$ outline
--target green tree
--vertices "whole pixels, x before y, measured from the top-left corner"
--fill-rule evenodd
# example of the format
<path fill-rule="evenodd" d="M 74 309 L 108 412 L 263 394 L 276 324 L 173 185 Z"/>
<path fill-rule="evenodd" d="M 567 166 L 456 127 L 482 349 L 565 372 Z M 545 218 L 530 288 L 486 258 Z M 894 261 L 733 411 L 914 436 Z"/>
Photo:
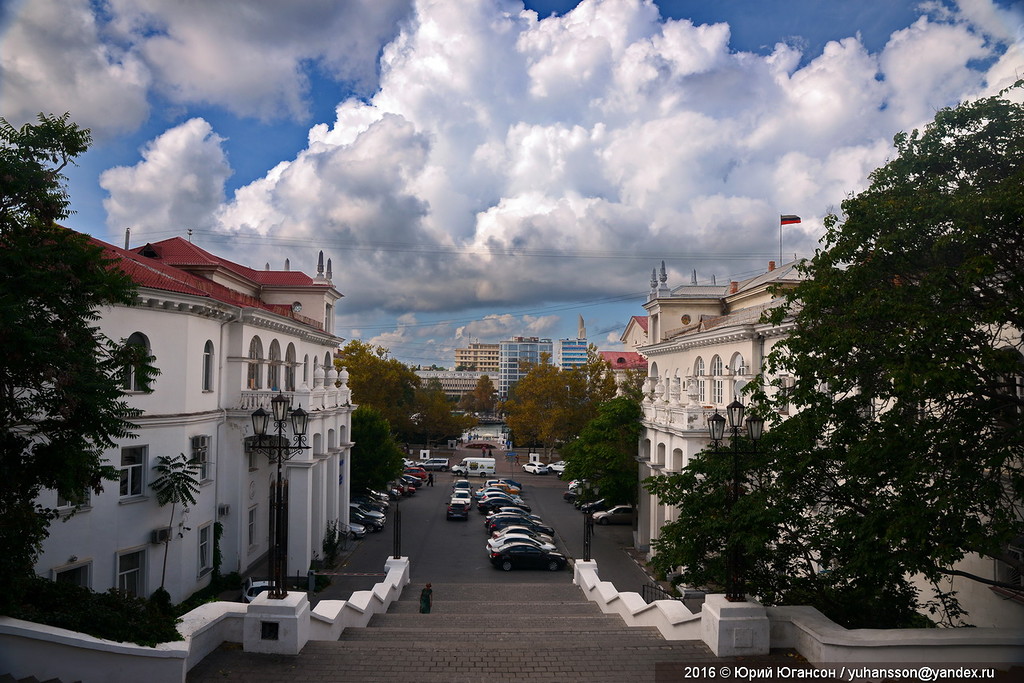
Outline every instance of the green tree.
<path fill-rule="evenodd" d="M 59 117 L 40 115 L 37 124 L 16 129 L 0 118 L 0 426 L 0 548 L 0 574 L 9 580 L 32 575 L 35 558 L 57 512 L 39 494 L 49 488 L 65 499 L 78 500 L 88 488 L 99 494 L 105 479 L 116 479 L 116 470 L 104 461 L 103 452 L 133 434 L 133 421 L 141 412 L 126 404 L 119 379 L 129 365 L 148 381 L 156 372 L 140 354 L 141 347 L 106 338 L 96 327 L 101 307 L 132 304 L 136 286 L 97 245 L 84 236 L 56 225 L 70 213 L 62 170 L 89 147 L 90 133 L 70 122 L 67 114 Z M 18 599 L 18 584 L 0 594 L 0 610 Z"/>
<path fill-rule="evenodd" d="M 390 424 L 392 430 L 402 438 L 408 438 L 415 429 L 409 419 L 415 411 L 415 392 L 421 381 L 413 370 L 396 359 L 392 358 L 388 349 L 381 346 L 374 346 L 358 340 L 351 340 L 342 349 L 335 359 L 336 368 L 345 367 L 350 375 L 348 385 L 351 389 L 354 404 L 375 407 Z"/>
<path fill-rule="evenodd" d="M 569 386 L 560 369 L 550 364 L 550 354 L 542 354 L 541 362 L 535 365 L 517 382 L 509 389 L 509 396 L 502 406 L 506 416 L 506 422 L 517 444 L 541 447 L 544 451 L 548 457 L 566 433 L 565 426 L 569 412 Z"/>
<path fill-rule="evenodd" d="M 425 386 L 421 386 L 415 393 L 415 412 L 411 420 L 415 426 L 414 440 L 429 445 L 449 439 L 457 439 L 468 429 L 476 424 L 476 419 L 471 416 L 458 415 L 453 412 L 453 403 L 449 400 L 438 379 L 432 379 Z"/>
<path fill-rule="evenodd" d="M 616 382 L 610 364 L 601 357 L 595 345 L 591 344 L 588 348 L 588 357 L 585 363 L 562 373 L 567 389 L 566 403 L 564 409 L 564 430 L 562 438 L 567 440 L 576 437 L 581 431 L 598 413 L 599 406 L 614 397 L 617 391 Z"/>
<path fill-rule="evenodd" d="M 924 131 L 895 136 L 896 157 L 871 174 L 869 189 L 842 202 L 843 218 L 828 216 L 822 249 L 802 269 L 809 279 L 787 296 L 791 305 L 771 313 L 774 323 L 794 315 L 796 328 L 767 358 L 767 378 L 786 372 L 796 383 L 783 392 L 762 377 L 754 400 L 793 414 L 765 434 L 760 455 L 745 458 L 745 491 L 737 510 L 750 563 L 748 574 L 753 591 L 772 602 L 811 602 L 849 626 L 906 624 L 920 605 L 931 606 L 942 621 L 956 622 L 961 613 L 954 595 L 936 588 L 942 580 L 959 577 L 1019 590 L 1006 581 L 968 574 L 957 564 L 971 552 L 1023 570 L 1022 563 L 1006 551 L 1024 532 L 1019 508 L 1024 497 L 1024 453 L 1021 334 L 1024 329 L 1024 278 L 1019 277 L 1024 247 L 1024 107 L 998 95 L 940 111 Z M 715 564 L 722 538 L 721 496 L 727 476 L 718 457 L 699 457 L 682 475 L 653 481 L 650 488 L 682 511 L 677 525 L 666 530 L 656 547 L 665 565 L 683 566 L 687 581 L 710 582 L 721 573 Z M 922 576 L 936 586 L 932 596 L 919 596 L 907 576 Z M 873 623 L 857 623 L 855 614 L 862 613 Z"/>
<path fill-rule="evenodd" d="M 390 424 L 380 411 L 373 406 L 361 405 L 352 414 L 352 438 L 354 443 L 351 456 L 350 487 L 352 491 L 362 491 L 368 489 L 383 489 L 385 484 L 399 475 L 403 468 L 404 453 L 392 434 Z"/>
<path fill-rule="evenodd" d="M 155 492 L 159 506 L 171 505 L 168 526 L 173 530 L 175 512 L 178 504 L 196 505 L 199 483 L 195 476 L 199 467 L 182 453 L 178 457 L 158 456 L 155 467 L 158 477 L 149 485 Z M 164 590 L 169 546 L 174 533 L 169 533 L 164 542 L 165 547 L 162 568 L 160 590 Z"/>
<path fill-rule="evenodd" d="M 490 414 L 494 412 L 497 406 L 496 389 L 489 375 L 484 374 L 479 378 L 473 390 L 464 395 L 460 402 L 460 407 L 468 412 Z"/>
<path fill-rule="evenodd" d="M 582 430 L 578 438 L 571 441 L 563 447 L 562 454 L 567 464 L 565 474 L 570 479 L 586 479 L 599 495 L 616 504 L 625 503 L 636 504 L 638 496 L 638 464 L 636 460 L 637 445 L 641 429 L 642 408 L 637 400 L 621 395 L 603 403 L 597 409 L 598 414 Z"/>

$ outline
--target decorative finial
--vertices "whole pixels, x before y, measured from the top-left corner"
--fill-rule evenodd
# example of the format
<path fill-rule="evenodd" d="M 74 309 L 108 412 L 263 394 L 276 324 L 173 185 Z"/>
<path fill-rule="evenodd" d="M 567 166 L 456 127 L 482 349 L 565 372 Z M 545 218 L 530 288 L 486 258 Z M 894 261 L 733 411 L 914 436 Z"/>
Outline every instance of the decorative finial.
<path fill-rule="evenodd" d="M 324 255 L 322 249 L 319 253 L 318 263 L 317 270 L 317 277 L 323 277 L 324 271 Z"/>
<path fill-rule="evenodd" d="M 663 260 L 661 263 L 660 282 L 664 285 L 667 281 L 667 275 L 665 263 Z"/>
<path fill-rule="evenodd" d="M 290 259 L 285 258 L 285 261 L 284 266 L 284 270 L 286 271 L 290 271 Z"/>
<path fill-rule="evenodd" d="M 651 281 L 650 283 L 652 291 L 657 288 L 658 281 L 657 277 L 657 273 L 656 269 L 652 269 Z"/>
<path fill-rule="evenodd" d="M 326 276 L 327 280 L 332 280 L 332 262 L 329 257 L 327 261 Z"/>
<path fill-rule="evenodd" d="M 694 268 L 692 271 L 691 279 L 691 283 L 692 285 L 696 285 L 698 284 L 696 271 Z"/>

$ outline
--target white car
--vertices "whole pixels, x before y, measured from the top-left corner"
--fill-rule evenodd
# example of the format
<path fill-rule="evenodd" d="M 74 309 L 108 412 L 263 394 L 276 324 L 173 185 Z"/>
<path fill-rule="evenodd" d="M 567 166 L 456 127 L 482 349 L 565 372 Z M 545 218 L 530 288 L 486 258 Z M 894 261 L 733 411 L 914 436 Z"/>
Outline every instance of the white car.
<path fill-rule="evenodd" d="M 272 586 L 272 582 L 268 580 L 255 580 L 248 578 L 245 583 L 242 597 L 244 602 L 249 603 L 253 601 L 256 597 L 262 593 L 270 590 Z"/>
<path fill-rule="evenodd" d="M 459 502 L 468 504 L 471 508 L 473 502 L 469 491 L 457 490 L 453 492 L 450 501 L 452 503 Z"/>
<path fill-rule="evenodd" d="M 563 474 L 565 469 L 565 465 L 564 461 L 558 461 L 548 465 L 549 470 L 555 473 L 559 476 Z"/>
<path fill-rule="evenodd" d="M 523 535 L 531 537 L 535 540 L 547 543 L 554 544 L 554 539 L 550 535 L 534 531 L 528 527 L 512 525 L 491 534 L 493 540 L 508 535 Z"/>
<path fill-rule="evenodd" d="M 536 475 L 546 475 L 550 471 L 547 465 L 537 462 L 528 462 L 521 467 L 525 472 L 529 472 Z"/>
<path fill-rule="evenodd" d="M 523 534 L 513 534 L 495 538 L 489 539 L 487 543 L 487 548 L 488 552 L 499 552 L 502 547 L 509 544 L 522 543 L 533 545 L 548 551 L 553 551 L 557 549 L 553 543 L 544 542 Z"/>

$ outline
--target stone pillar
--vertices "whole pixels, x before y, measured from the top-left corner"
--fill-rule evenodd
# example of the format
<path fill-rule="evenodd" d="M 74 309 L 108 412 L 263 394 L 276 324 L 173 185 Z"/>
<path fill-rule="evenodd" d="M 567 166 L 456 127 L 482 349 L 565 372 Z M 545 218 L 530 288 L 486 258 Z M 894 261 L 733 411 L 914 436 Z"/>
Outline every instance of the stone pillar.
<path fill-rule="evenodd" d="M 309 640 L 310 634 L 310 605 L 305 592 L 292 590 L 282 599 L 271 599 L 268 592 L 264 592 L 258 596 L 249 604 L 243 626 L 243 648 L 245 652 L 269 654 L 297 655 Z"/>
<path fill-rule="evenodd" d="M 768 654 L 770 649 L 769 623 L 765 608 L 756 602 L 728 602 L 723 594 L 715 594 L 706 596 L 701 613 L 701 623 L 702 639 L 717 657 L 760 655 Z"/>

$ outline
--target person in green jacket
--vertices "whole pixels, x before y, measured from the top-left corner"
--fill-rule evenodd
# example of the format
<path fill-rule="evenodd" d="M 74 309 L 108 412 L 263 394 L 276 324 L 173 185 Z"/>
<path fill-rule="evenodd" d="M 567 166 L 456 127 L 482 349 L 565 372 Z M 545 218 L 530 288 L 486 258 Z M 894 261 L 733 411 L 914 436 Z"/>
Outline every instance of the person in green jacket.
<path fill-rule="evenodd" d="M 431 584 L 427 583 L 424 589 L 422 589 L 420 597 L 420 613 L 430 613 L 432 604 L 432 591 Z"/>

